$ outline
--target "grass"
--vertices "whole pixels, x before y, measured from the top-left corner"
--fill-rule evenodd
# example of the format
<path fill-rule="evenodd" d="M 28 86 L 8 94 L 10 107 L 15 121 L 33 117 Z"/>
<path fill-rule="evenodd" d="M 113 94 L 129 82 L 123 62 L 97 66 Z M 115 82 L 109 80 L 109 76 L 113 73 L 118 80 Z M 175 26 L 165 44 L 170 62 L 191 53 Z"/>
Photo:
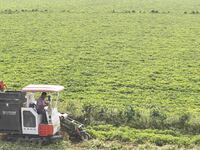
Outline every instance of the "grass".
<path fill-rule="evenodd" d="M 109 123 L 115 126 L 111 134 L 124 135 L 120 132 L 115 132 L 121 126 L 127 126 L 139 130 L 143 129 L 158 130 L 168 130 L 182 133 L 178 140 L 175 137 L 174 144 L 179 144 L 179 140 L 184 141 L 187 135 L 195 138 L 200 132 L 199 113 L 200 115 L 200 59 L 199 40 L 200 29 L 199 25 L 200 21 L 198 11 L 200 8 L 200 4 L 198 0 L 181 0 L 177 1 L 171 0 L 158 0 L 154 1 L 138 0 L 131 1 L 127 0 L 123 1 L 119 0 L 79 0 L 75 1 L 69 0 L 52 1 L 46 0 L 41 1 L 37 0 L 32 1 L 18 0 L 13 1 L 9 0 L 0 0 L 0 73 L 0 78 L 6 82 L 11 89 L 19 90 L 25 85 L 34 83 L 53 84 L 60 84 L 66 87 L 65 91 L 61 96 L 60 110 L 71 112 L 75 117 L 92 126 L 92 132 L 96 137 L 101 139 L 102 135 L 96 130 L 94 125 L 105 124 Z M 150 142 L 155 143 L 151 141 L 150 135 L 144 131 Z M 128 136 L 132 142 L 135 137 Z M 158 136 L 165 138 L 163 134 Z M 87 117 L 87 121 L 83 120 Z"/>
<path fill-rule="evenodd" d="M 103 141 L 95 139 L 89 141 L 77 144 L 71 144 L 67 142 L 63 141 L 63 142 L 52 145 L 51 145 L 40 147 L 39 146 L 34 144 L 18 143 L 10 143 L 0 142 L 0 148 L 3 150 L 15 150 L 21 148 L 19 149 L 26 150 L 35 150 L 39 149 L 44 150 L 49 150 L 56 149 L 61 150 L 65 149 L 70 150 L 76 150 L 80 149 L 89 150 L 100 150 L 98 149 L 107 150 L 131 150 L 129 149 L 138 150 L 143 150 L 147 149 L 160 150 L 161 148 L 160 146 L 157 146 L 153 144 L 148 143 L 142 144 L 134 144 L 129 142 L 111 141 Z M 185 150 L 192 149 L 198 149 L 198 147 L 196 146 L 186 147 L 174 145 L 166 145 L 162 147 L 163 150 L 173 149 L 171 150 L 181 149 Z"/>

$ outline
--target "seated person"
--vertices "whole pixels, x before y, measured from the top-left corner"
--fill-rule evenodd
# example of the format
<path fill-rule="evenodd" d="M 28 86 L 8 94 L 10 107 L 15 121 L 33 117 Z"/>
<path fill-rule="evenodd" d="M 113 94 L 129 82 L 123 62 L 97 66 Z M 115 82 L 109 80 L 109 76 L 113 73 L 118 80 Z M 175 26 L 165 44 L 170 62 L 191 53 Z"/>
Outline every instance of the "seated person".
<path fill-rule="evenodd" d="M 42 115 L 42 121 L 43 123 L 47 123 L 47 119 L 46 112 L 44 108 L 44 107 L 48 105 L 48 104 L 45 100 L 46 96 L 47 98 L 47 93 L 46 92 L 42 92 L 42 93 L 38 100 L 37 99 L 36 110 L 37 108 L 37 113 Z"/>

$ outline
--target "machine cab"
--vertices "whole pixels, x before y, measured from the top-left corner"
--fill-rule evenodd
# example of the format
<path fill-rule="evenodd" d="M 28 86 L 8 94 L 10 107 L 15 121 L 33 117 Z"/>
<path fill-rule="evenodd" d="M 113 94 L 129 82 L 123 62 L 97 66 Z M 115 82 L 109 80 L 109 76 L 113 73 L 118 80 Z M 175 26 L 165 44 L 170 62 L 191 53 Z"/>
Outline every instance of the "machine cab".
<path fill-rule="evenodd" d="M 22 89 L 22 92 L 26 92 L 26 102 L 22 108 L 21 109 L 21 113 L 22 133 L 24 134 L 44 136 L 51 136 L 56 134 L 60 129 L 60 122 L 59 113 L 57 109 L 57 104 L 59 96 L 59 92 L 63 90 L 64 88 L 63 86 L 55 85 L 28 85 Z M 45 107 L 47 122 L 45 123 L 42 122 L 42 115 L 37 113 L 36 105 L 38 97 L 42 92 L 44 92 L 48 93 L 48 106 Z M 37 94 L 37 99 L 36 97 Z"/>

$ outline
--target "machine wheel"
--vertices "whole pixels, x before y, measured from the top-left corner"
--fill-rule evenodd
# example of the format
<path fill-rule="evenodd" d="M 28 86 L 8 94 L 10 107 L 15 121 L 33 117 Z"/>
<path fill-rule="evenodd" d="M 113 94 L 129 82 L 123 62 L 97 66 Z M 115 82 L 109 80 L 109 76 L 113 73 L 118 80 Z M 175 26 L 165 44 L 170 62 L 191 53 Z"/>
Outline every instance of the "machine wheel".
<path fill-rule="evenodd" d="M 86 141 L 90 139 L 92 137 L 85 131 L 81 131 L 80 133 L 80 137 L 82 141 Z"/>
<path fill-rule="evenodd" d="M 41 148 L 44 144 L 45 146 L 46 140 L 44 138 L 42 138 L 38 140 L 38 144 Z"/>
<path fill-rule="evenodd" d="M 61 135 L 64 140 L 69 140 L 69 136 L 67 132 L 63 130 L 61 130 L 59 134 L 60 135 Z"/>
<path fill-rule="evenodd" d="M 17 141 L 17 137 L 16 137 L 12 135 L 8 135 L 6 138 L 6 140 L 12 142 L 16 142 Z"/>

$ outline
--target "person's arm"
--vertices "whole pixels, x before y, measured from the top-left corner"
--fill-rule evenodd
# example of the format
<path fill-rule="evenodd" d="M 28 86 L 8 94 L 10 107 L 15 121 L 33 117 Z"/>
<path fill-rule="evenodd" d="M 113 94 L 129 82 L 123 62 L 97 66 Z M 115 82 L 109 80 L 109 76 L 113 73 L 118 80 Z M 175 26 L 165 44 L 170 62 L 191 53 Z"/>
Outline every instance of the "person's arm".
<path fill-rule="evenodd" d="M 48 106 L 49 103 L 48 102 L 44 100 L 43 103 L 44 106 Z"/>
<path fill-rule="evenodd" d="M 48 106 L 49 104 L 49 102 L 45 101 L 45 105 Z"/>

